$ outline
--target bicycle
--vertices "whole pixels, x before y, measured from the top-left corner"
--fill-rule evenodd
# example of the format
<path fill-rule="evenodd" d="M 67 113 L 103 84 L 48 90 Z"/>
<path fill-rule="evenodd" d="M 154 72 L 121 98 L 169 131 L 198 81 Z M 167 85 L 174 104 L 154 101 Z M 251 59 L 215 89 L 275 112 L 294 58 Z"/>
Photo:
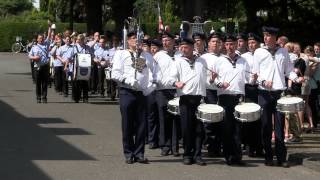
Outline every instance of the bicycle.
<path fill-rule="evenodd" d="M 29 53 L 32 47 L 32 46 L 36 43 L 27 41 L 25 46 L 24 44 L 23 46 L 22 40 L 23 39 L 19 36 L 16 37 L 16 42 L 12 44 L 11 48 L 12 52 L 17 53 L 22 52 L 20 51 L 24 52 Z"/>

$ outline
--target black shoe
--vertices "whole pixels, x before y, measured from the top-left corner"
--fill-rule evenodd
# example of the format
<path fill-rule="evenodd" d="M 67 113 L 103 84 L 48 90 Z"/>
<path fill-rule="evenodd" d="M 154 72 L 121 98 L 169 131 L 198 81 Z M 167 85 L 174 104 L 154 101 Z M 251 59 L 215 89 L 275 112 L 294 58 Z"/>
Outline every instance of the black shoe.
<path fill-rule="evenodd" d="M 180 155 L 180 153 L 176 151 L 175 151 L 172 153 L 174 157 L 179 157 Z"/>
<path fill-rule="evenodd" d="M 79 103 L 79 100 L 75 100 L 75 103 Z"/>
<path fill-rule="evenodd" d="M 137 162 L 143 164 L 148 164 L 149 162 L 147 158 L 135 158 L 135 162 Z"/>
<path fill-rule="evenodd" d="M 195 164 L 196 164 L 200 166 L 206 166 L 206 162 L 201 158 L 197 158 L 194 160 Z"/>
<path fill-rule="evenodd" d="M 274 164 L 272 160 L 265 160 L 264 164 L 266 165 L 264 166 L 273 166 Z"/>
<path fill-rule="evenodd" d="M 250 152 L 249 150 L 248 157 L 256 157 L 256 154 L 254 152 Z"/>
<path fill-rule="evenodd" d="M 134 162 L 133 158 L 129 158 L 125 160 L 125 163 L 129 164 L 133 164 Z"/>
<path fill-rule="evenodd" d="M 161 149 L 161 156 L 168 156 L 170 151 L 171 150 L 167 150 Z"/>
<path fill-rule="evenodd" d="M 288 162 L 279 162 L 278 161 L 277 166 L 285 168 L 289 168 L 290 166 Z"/>
<path fill-rule="evenodd" d="M 192 159 L 190 158 L 184 158 L 183 160 L 183 164 L 186 165 L 192 165 L 193 163 Z"/>
<path fill-rule="evenodd" d="M 248 164 L 242 160 L 234 160 L 233 163 L 234 165 L 241 166 L 245 166 Z"/>

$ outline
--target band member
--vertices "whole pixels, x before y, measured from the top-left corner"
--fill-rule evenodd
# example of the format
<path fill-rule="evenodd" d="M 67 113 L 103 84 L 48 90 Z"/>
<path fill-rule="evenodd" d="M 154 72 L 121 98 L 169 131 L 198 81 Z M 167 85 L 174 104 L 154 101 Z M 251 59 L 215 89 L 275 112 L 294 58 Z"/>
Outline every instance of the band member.
<path fill-rule="evenodd" d="M 219 105 L 223 107 L 225 111 L 225 113 L 222 130 L 223 146 L 224 154 L 226 161 L 227 165 L 246 165 L 242 160 L 241 139 L 241 122 L 237 121 L 234 116 L 234 110 L 235 106 L 239 103 L 240 99 L 245 93 L 245 82 L 249 80 L 250 76 L 245 72 L 249 70 L 249 64 L 235 52 L 237 47 L 236 43 L 236 39 L 233 35 L 227 34 L 225 38 L 225 42 L 224 44 L 226 51 L 226 55 L 221 55 L 215 66 L 214 72 L 218 73 L 218 78 L 216 80 L 216 85 L 219 87 L 217 92 L 219 100 Z"/>
<path fill-rule="evenodd" d="M 146 120 L 146 97 L 144 94 L 148 89 L 152 76 L 151 71 L 152 67 L 151 63 L 153 60 L 152 56 L 143 52 L 139 49 L 137 49 L 137 37 L 135 32 L 128 32 L 127 37 L 128 49 L 116 51 L 113 62 L 112 73 L 112 78 L 118 82 L 120 87 L 119 93 L 120 95 L 120 110 L 122 118 L 122 135 L 123 151 L 127 164 L 131 164 L 135 162 L 144 163 L 148 163 L 148 159 L 144 157 L 145 148 Z"/>
<path fill-rule="evenodd" d="M 110 61 L 111 57 L 108 49 L 106 46 L 106 41 L 104 37 L 103 37 L 99 39 L 99 48 L 95 50 L 94 55 L 95 55 L 94 60 L 98 68 L 98 89 L 102 97 L 104 97 L 105 87 L 104 89 L 105 75 L 105 68 L 108 68 L 110 65 Z"/>
<path fill-rule="evenodd" d="M 243 33 L 240 33 L 236 36 L 237 40 L 237 48 L 236 53 L 239 55 L 241 55 L 247 52 L 248 51 L 247 36 L 247 35 Z"/>
<path fill-rule="evenodd" d="M 71 40 L 70 36 L 66 36 L 64 39 L 65 43 L 66 44 L 57 49 L 56 56 L 57 54 L 57 58 L 63 65 L 64 63 L 63 72 L 63 92 L 65 97 L 67 97 L 69 93 L 69 84 L 68 79 L 69 75 L 71 77 L 70 69 L 73 69 L 72 66 L 74 54 L 73 47 L 71 44 Z"/>
<path fill-rule="evenodd" d="M 293 67 L 290 62 L 289 55 L 287 50 L 278 46 L 277 44 L 277 35 L 278 29 L 271 27 L 264 27 L 262 28 L 264 39 L 265 47 L 259 48 L 254 52 L 254 61 L 258 62 L 258 66 L 257 70 L 258 74 L 258 79 L 260 83 L 258 89 L 258 102 L 262 109 L 263 109 L 261 118 L 262 126 L 262 132 L 263 144 L 265 152 L 265 166 L 273 166 L 273 157 L 271 140 L 272 136 L 272 116 L 274 113 L 275 139 L 275 151 L 277 159 L 277 165 L 284 167 L 290 167 L 286 160 L 287 152 L 284 141 L 284 114 L 276 110 L 277 100 L 280 98 L 282 91 L 286 89 L 285 75 L 291 79 L 297 76 L 290 77 Z"/>
<path fill-rule="evenodd" d="M 210 82 L 212 72 L 215 68 L 214 66 L 216 62 L 219 58 L 220 57 L 221 43 L 222 43 L 221 38 L 221 34 L 219 33 L 211 33 L 208 39 L 208 53 L 205 54 L 201 56 L 206 62 L 208 66 L 207 75 L 206 92 L 206 96 L 204 99 L 205 103 L 210 104 L 217 104 L 218 100 L 217 92 L 217 88 L 214 83 Z M 208 156 L 219 156 L 221 152 L 221 130 L 220 132 L 221 127 L 221 123 L 204 123 L 205 132 L 205 136 L 204 145 L 207 145 L 208 152 Z"/>
<path fill-rule="evenodd" d="M 160 131 L 159 138 L 160 139 L 159 143 L 161 150 L 161 155 L 166 156 L 171 153 L 175 156 L 179 156 L 178 147 L 178 141 L 177 137 L 176 132 L 177 125 L 174 123 L 178 122 L 175 119 L 176 117 L 168 112 L 168 101 L 172 100 L 176 92 L 175 88 L 170 84 L 167 83 L 168 79 L 168 74 L 170 74 L 170 67 L 174 66 L 174 62 L 172 58 L 168 55 L 166 51 L 161 50 L 154 55 L 154 68 L 153 72 L 154 80 L 157 84 L 157 89 L 155 93 L 156 101 L 158 109 L 159 119 L 159 127 Z M 165 33 L 162 37 L 164 41 L 168 39 L 172 40 L 173 39 L 166 34 Z"/>
<path fill-rule="evenodd" d="M 181 122 L 183 142 L 184 151 L 183 156 L 183 164 L 188 165 L 195 163 L 202 166 L 207 165 L 202 158 L 201 152 L 204 135 L 203 125 L 201 121 L 197 120 L 195 113 L 196 113 L 197 108 L 200 104 L 202 97 L 206 95 L 206 81 L 205 83 L 207 65 L 204 59 L 200 58 L 196 58 L 193 54 L 193 49 L 194 41 L 191 39 L 182 39 L 180 43 L 180 48 L 183 55 L 182 57 L 177 57 L 175 61 L 175 68 L 171 68 L 171 74 L 169 82 L 171 81 L 173 86 L 177 88 L 177 94 L 180 98 L 179 104 L 179 108 L 181 116 Z"/>
<path fill-rule="evenodd" d="M 205 53 L 206 39 L 205 35 L 201 33 L 194 33 L 192 36 L 193 40 L 195 41 L 194 48 L 194 56 L 195 54 L 198 58 L 199 57 Z"/>
<path fill-rule="evenodd" d="M 96 93 L 98 89 L 98 83 L 99 79 L 98 70 L 98 65 L 95 63 L 94 62 L 92 68 L 91 72 L 90 85 L 90 89 L 92 94 L 96 94 Z M 93 38 L 93 40 L 88 42 L 87 44 L 91 49 L 92 47 L 92 52 L 94 52 L 101 47 L 99 45 L 100 34 L 99 32 L 95 32 Z"/>
<path fill-rule="evenodd" d="M 167 112 L 167 104 L 169 100 L 173 99 L 176 92 L 175 88 L 169 85 L 164 86 L 165 78 L 163 78 L 157 88 L 156 95 L 157 107 L 158 105 L 160 136 L 159 134 L 160 139 L 159 144 L 161 148 L 161 155 L 166 156 L 170 154 L 171 151 L 174 156 L 179 156 L 179 148 L 180 128 L 180 119 Z M 158 55 L 154 57 L 158 60 L 154 62 L 161 63 L 155 65 L 155 71 L 158 75 L 155 78 L 161 78 L 165 76 L 169 66 L 178 56 L 178 51 L 174 50 L 175 39 L 174 41 L 175 36 L 168 32 L 164 31 L 161 37 L 162 37 L 163 51 L 160 51 Z M 169 61 L 168 57 L 170 57 L 172 61 Z M 161 57 L 163 53 L 164 58 Z M 169 56 L 165 56 L 166 53 Z"/>
<path fill-rule="evenodd" d="M 48 41 L 44 41 L 44 36 L 40 34 L 37 37 L 37 44 L 33 46 L 29 54 L 29 58 L 36 63 L 34 63 L 34 67 L 36 82 L 36 91 L 37 103 L 41 103 L 41 99 L 43 103 L 47 103 L 47 93 L 49 74 L 49 62 L 48 51 L 49 45 Z"/>
<path fill-rule="evenodd" d="M 148 139 L 149 149 L 155 149 L 159 147 L 159 121 L 158 108 L 156 100 L 156 90 L 149 95 L 147 97 L 147 117 L 148 123 L 147 121 L 148 127 Z M 154 57 L 155 59 L 155 54 L 157 54 L 162 48 L 162 44 L 160 40 L 154 39 L 156 40 L 151 40 L 150 52 Z M 155 69 L 156 64 L 154 64 L 153 67 L 153 75 L 155 72 L 156 67 Z"/>
<path fill-rule="evenodd" d="M 57 92 L 61 95 L 62 95 L 64 79 L 65 79 L 64 68 L 64 62 L 57 58 L 57 54 L 56 53 L 59 47 L 60 48 L 62 44 L 62 35 L 59 33 L 55 35 L 55 39 L 53 43 L 53 48 L 52 46 L 50 53 L 52 59 L 53 57 L 54 82 L 56 92 Z"/>
<path fill-rule="evenodd" d="M 242 131 L 243 136 L 244 140 L 248 143 L 249 149 L 248 156 L 250 157 L 261 156 L 263 155 L 263 149 L 261 139 L 262 139 L 261 134 L 261 120 L 257 120 L 259 121 L 256 121 L 244 124 Z M 248 36 L 248 52 L 245 53 L 241 55 L 242 59 L 243 57 L 249 65 L 249 71 L 245 73 L 254 74 L 258 73 L 254 71 L 256 71 L 256 67 L 253 67 L 257 65 L 258 64 L 254 62 L 253 55 L 255 50 L 260 47 L 260 44 L 261 40 L 256 34 L 252 33 L 248 33 L 247 38 Z M 255 82 L 246 82 L 245 87 L 245 101 L 248 102 L 258 103 L 258 84 Z"/>
<path fill-rule="evenodd" d="M 90 83 L 86 80 L 75 80 L 73 85 L 74 91 L 74 99 L 76 103 L 78 103 L 81 97 L 81 93 L 82 95 L 83 101 L 84 103 L 88 103 L 88 95 L 89 87 L 88 83 Z M 77 37 L 77 43 L 74 47 L 74 54 L 90 54 L 91 56 L 91 58 L 93 58 L 93 54 L 92 50 L 89 46 L 85 44 L 85 39 L 84 35 L 80 34 Z"/>

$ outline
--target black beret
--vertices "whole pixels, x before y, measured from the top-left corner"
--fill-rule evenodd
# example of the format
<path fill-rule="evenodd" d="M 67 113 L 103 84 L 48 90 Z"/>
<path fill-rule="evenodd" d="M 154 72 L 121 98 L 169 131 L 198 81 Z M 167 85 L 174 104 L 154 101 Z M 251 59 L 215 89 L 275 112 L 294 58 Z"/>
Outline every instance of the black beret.
<path fill-rule="evenodd" d="M 233 42 L 237 40 L 235 36 L 231 34 L 226 34 L 224 38 L 224 42 Z"/>
<path fill-rule="evenodd" d="M 174 39 L 175 37 L 176 36 L 166 31 L 164 31 L 161 36 L 163 38 L 169 37 L 170 38 Z"/>
<path fill-rule="evenodd" d="M 270 34 L 277 35 L 277 34 L 279 30 L 279 28 L 271 27 L 263 26 L 262 28 L 262 32 L 266 32 Z"/>
<path fill-rule="evenodd" d="M 194 33 L 192 36 L 193 39 L 196 40 L 194 39 L 199 39 L 206 40 L 206 38 L 204 34 L 202 33 Z"/>
<path fill-rule="evenodd" d="M 238 39 L 236 40 L 242 39 L 247 40 L 247 35 L 244 33 L 238 33 L 236 37 Z"/>
<path fill-rule="evenodd" d="M 257 35 L 253 33 L 248 33 L 247 38 L 248 36 L 248 40 L 257 40 L 255 41 L 261 42 L 261 38 Z"/>
<path fill-rule="evenodd" d="M 222 39 L 222 34 L 218 32 L 214 32 L 210 34 L 208 38 L 209 41 L 211 38 L 215 38 Z"/>
<path fill-rule="evenodd" d="M 156 39 L 152 40 L 151 41 L 151 46 L 163 47 L 162 46 L 162 42 L 160 40 Z"/>
<path fill-rule="evenodd" d="M 182 38 L 184 39 L 180 39 L 180 41 L 179 45 L 194 45 L 194 40 L 189 38 Z"/>
<path fill-rule="evenodd" d="M 137 34 L 135 31 L 131 31 L 127 33 L 127 37 L 129 37 L 133 36 Z"/>
<path fill-rule="evenodd" d="M 143 39 L 142 42 L 143 45 L 147 45 L 150 46 L 151 45 L 151 41 L 148 39 Z"/>

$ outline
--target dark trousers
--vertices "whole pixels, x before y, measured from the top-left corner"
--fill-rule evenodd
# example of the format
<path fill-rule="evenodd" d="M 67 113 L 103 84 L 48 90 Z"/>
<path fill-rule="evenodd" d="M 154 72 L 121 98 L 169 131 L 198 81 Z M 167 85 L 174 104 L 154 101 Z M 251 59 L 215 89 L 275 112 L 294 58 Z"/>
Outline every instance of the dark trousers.
<path fill-rule="evenodd" d="M 313 123 L 314 127 L 317 128 L 317 125 L 319 121 L 318 116 L 318 90 L 316 89 L 311 89 L 311 92 L 309 96 L 309 105 L 311 109 L 312 113 Z"/>
<path fill-rule="evenodd" d="M 95 64 L 93 64 L 91 71 L 91 77 L 89 82 L 90 84 L 90 90 L 94 92 L 96 92 L 98 89 L 98 66 Z"/>
<path fill-rule="evenodd" d="M 117 86 L 117 82 L 111 79 L 107 79 L 109 80 L 106 80 L 107 89 L 107 93 L 110 98 L 111 96 L 111 99 L 114 99 L 116 96 Z"/>
<path fill-rule="evenodd" d="M 168 101 L 172 100 L 176 91 L 177 90 L 170 89 L 166 89 L 164 90 L 157 90 L 155 96 L 156 94 L 156 101 L 158 109 L 159 117 L 159 129 L 160 135 L 159 133 L 160 139 L 159 144 L 162 150 L 169 151 L 169 150 L 176 151 L 177 151 L 178 147 L 178 141 L 177 132 L 175 123 L 177 123 L 176 118 L 174 115 L 169 113 L 168 110 Z"/>
<path fill-rule="evenodd" d="M 261 127 L 261 119 L 258 120 L 253 122 L 247 123 L 244 124 L 242 130 L 243 140 L 242 138 L 242 143 L 248 144 L 249 148 L 249 152 L 253 152 L 252 153 L 256 152 L 261 154 L 262 152 L 263 147 L 262 146 Z M 258 103 L 258 86 L 256 85 L 245 84 L 245 102 L 250 102 L 259 104 Z"/>
<path fill-rule="evenodd" d="M 125 158 L 133 158 L 131 157 L 143 158 L 145 149 L 144 150 L 145 145 L 146 119 L 146 97 L 141 93 L 143 92 L 136 91 L 129 89 L 124 88 L 120 88 L 120 110 L 122 118 L 122 136 L 123 150 Z"/>
<path fill-rule="evenodd" d="M 195 114 L 198 106 L 200 105 L 201 97 L 202 96 L 184 95 L 180 97 L 179 106 L 181 117 L 181 122 L 182 132 L 183 142 L 184 152 L 183 157 L 186 158 L 193 158 L 195 159 L 201 157 L 201 152 L 202 144 L 204 137 L 204 131 L 202 122 L 197 119 Z"/>
<path fill-rule="evenodd" d="M 276 107 L 277 101 L 280 97 L 282 91 L 271 91 L 259 90 L 258 95 L 258 101 L 263 111 L 262 112 L 261 120 L 262 132 L 262 141 L 265 152 L 265 159 L 270 162 L 273 158 L 271 139 L 272 139 L 272 132 L 273 128 L 272 123 L 272 114 L 274 114 L 275 141 L 275 151 L 277 159 L 279 163 L 287 161 L 286 160 L 287 150 L 284 141 L 284 114 L 276 110 Z"/>
<path fill-rule="evenodd" d="M 149 95 L 147 97 L 147 123 L 148 131 L 147 135 L 148 137 L 148 141 L 149 145 L 153 145 L 158 146 L 159 142 L 159 118 L 157 105 L 156 100 L 156 91 L 154 91 Z"/>
<path fill-rule="evenodd" d="M 37 81 L 36 80 L 35 75 L 34 65 L 34 61 L 32 60 L 30 60 L 31 72 L 33 82 Z"/>
<path fill-rule="evenodd" d="M 38 68 L 37 67 L 35 71 L 36 85 L 36 93 L 37 99 L 42 99 L 40 98 L 46 99 L 47 97 L 48 82 L 49 76 L 49 65 L 45 65 Z"/>
<path fill-rule="evenodd" d="M 239 99 L 241 95 L 220 95 L 219 98 L 219 105 L 223 107 L 225 111 L 225 114 L 224 119 L 222 123 L 222 131 L 223 147 L 224 155 L 226 159 L 227 160 L 238 161 L 242 159 L 241 140 L 241 123 L 235 119 L 234 114 L 234 110 L 235 106 L 239 104 Z"/>
<path fill-rule="evenodd" d="M 104 95 L 105 91 L 104 85 L 105 81 L 105 75 L 104 68 L 100 67 L 99 69 L 98 67 L 98 89 L 101 95 Z"/>
<path fill-rule="evenodd" d="M 54 72 L 55 90 L 58 92 L 62 92 L 63 90 L 63 86 L 65 77 L 64 68 L 63 66 L 56 66 L 58 67 L 54 67 Z"/>
<path fill-rule="evenodd" d="M 74 95 L 74 99 L 76 102 L 80 100 L 81 96 L 82 93 L 83 96 L 83 100 L 88 100 L 88 91 L 89 87 L 88 85 L 88 81 L 84 80 L 75 80 L 74 82 L 73 80 Z"/>
<path fill-rule="evenodd" d="M 209 153 L 213 152 L 217 154 L 217 155 L 220 154 L 221 150 L 221 122 L 217 122 L 219 123 L 204 123 L 205 135 L 204 144 L 208 146 L 207 147 Z M 206 89 L 206 97 L 204 98 L 204 102 L 207 104 L 217 104 L 218 100 L 217 91 L 215 90 Z"/>

